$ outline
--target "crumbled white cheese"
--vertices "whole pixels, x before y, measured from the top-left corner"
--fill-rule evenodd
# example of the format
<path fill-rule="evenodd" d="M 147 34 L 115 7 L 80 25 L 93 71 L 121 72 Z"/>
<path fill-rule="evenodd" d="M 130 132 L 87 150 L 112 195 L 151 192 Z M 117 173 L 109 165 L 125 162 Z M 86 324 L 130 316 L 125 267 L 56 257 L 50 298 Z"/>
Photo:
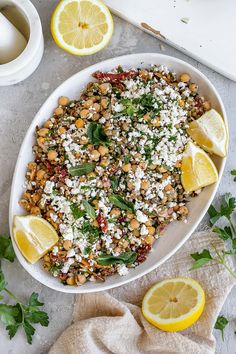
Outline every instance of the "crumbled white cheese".
<path fill-rule="evenodd" d="M 143 213 L 139 210 L 137 210 L 136 217 L 137 215 L 137 220 L 142 223 L 144 223 L 148 221 L 148 217 Z"/>
<path fill-rule="evenodd" d="M 129 271 L 127 267 L 123 264 L 120 264 L 117 266 L 117 270 L 120 276 L 124 276 L 128 274 Z"/>

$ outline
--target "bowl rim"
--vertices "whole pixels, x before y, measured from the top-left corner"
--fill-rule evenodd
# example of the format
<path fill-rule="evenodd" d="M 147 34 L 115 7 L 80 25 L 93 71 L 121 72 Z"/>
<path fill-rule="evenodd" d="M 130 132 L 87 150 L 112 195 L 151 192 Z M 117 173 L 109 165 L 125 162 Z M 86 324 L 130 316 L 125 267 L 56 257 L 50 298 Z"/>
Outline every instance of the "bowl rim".
<path fill-rule="evenodd" d="M 66 293 L 71 293 L 75 294 L 82 293 L 89 293 L 102 291 L 118 287 L 133 281 L 149 273 L 158 267 L 178 251 L 191 235 L 199 224 L 206 213 L 217 191 L 224 170 L 227 157 L 228 156 L 221 158 L 221 165 L 219 171 L 219 177 L 217 182 L 215 183 L 214 188 L 208 201 L 202 209 L 197 220 L 181 240 L 175 247 L 152 266 L 145 269 L 138 274 L 133 276 L 132 279 L 125 279 L 125 277 L 120 277 L 119 281 L 113 284 L 108 284 L 104 281 L 104 285 L 96 289 L 83 287 L 59 287 L 60 283 L 58 280 L 58 285 L 48 284 L 48 282 L 40 277 L 41 272 L 39 274 L 32 274 L 29 269 L 26 269 L 23 263 L 24 258 L 16 246 L 12 233 L 12 224 L 14 216 L 12 212 L 13 210 L 13 191 L 17 182 L 17 172 L 20 166 L 20 157 L 25 147 L 25 142 L 27 137 L 34 126 L 44 107 L 60 89 L 62 85 L 64 85 L 72 79 L 81 74 L 86 74 L 86 72 L 96 68 L 99 65 L 111 64 L 115 61 L 120 60 L 124 61 L 125 59 L 130 60 L 140 58 L 140 62 L 144 59 L 150 57 L 162 60 L 161 64 L 165 65 L 165 60 L 169 59 L 177 63 L 185 66 L 185 68 L 189 69 L 198 75 L 207 83 L 217 99 L 219 103 L 227 130 L 228 130 L 228 121 L 226 111 L 222 100 L 216 88 L 204 74 L 192 65 L 178 58 L 160 53 L 147 53 L 139 53 L 124 55 L 107 59 L 96 63 L 77 72 L 61 83 L 48 97 L 43 103 L 33 119 L 27 130 L 21 145 L 17 158 L 13 176 L 10 194 L 9 213 L 9 228 L 14 250 L 19 262 L 22 266 L 31 276 L 42 284 L 54 290 Z"/>

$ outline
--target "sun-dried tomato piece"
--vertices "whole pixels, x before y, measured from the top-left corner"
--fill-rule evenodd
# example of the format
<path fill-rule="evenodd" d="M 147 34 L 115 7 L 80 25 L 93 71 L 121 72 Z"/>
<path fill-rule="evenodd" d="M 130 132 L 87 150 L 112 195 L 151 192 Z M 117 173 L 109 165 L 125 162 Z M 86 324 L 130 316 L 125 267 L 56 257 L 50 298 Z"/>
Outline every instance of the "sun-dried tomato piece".
<path fill-rule="evenodd" d="M 107 232 L 108 228 L 108 223 L 106 219 L 101 211 L 99 211 L 99 213 L 96 219 L 98 223 L 100 228 L 101 228 L 103 232 Z"/>
<path fill-rule="evenodd" d="M 93 73 L 93 77 L 99 80 L 111 82 L 115 82 L 125 80 L 126 78 L 130 78 L 134 77 L 138 75 L 138 72 L 136 71 L 131 71 L 120 73 L 109 73 L 99 72 L 100 71 Z"/>

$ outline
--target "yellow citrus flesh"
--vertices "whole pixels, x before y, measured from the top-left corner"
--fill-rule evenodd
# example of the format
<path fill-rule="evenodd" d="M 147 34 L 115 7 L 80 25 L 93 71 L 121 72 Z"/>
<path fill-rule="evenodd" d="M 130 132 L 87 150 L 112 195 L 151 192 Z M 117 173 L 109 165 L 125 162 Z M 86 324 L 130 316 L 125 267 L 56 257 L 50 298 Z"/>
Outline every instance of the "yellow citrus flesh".
<path fill-rule="evenodd" d="M 209 152 L 217 155 L 223 157 L 227 155 L 228 135 L 227 130 L 223 119 L 219 113 L 213 109 L 211 109 L 200 117 L 200 118 L 194 121 L 189 124 L 189 128 L 187 130 L 188 134 L 205 150 Z"/>
<path fill-rule="evenodd" d="M 201 148 L 197 147 L 194 143 L 190 142 L 186 146 L 183 156 L 181 168 L 181 180 L 183 187 L 186 192 L 191 192 L 212 184 L 218 180 L 218 173 L 216 168 L 213 162 L 206 152 L 204 152 Z"/>
<path fill-rule="evenodd" d="M 75 55 L 89 55 L 101 50 L 104 46 L 108 44 L 113 32 L 113 20 L 109 10 L 101 0 L 62 0 L 57 6 L 53 13 L 51 21 L 51 31 L 54 39 L 58 46 Z"/>
<path fill-rule="evenodd" d="M 29 215 L 31 216 L 15 216 L 14 220 L 13 231 L 14 238 L 17 245 L 23 256 L 32 264 L 36 262 L 46 253 L 53 247 L 58 240 L 58 236 L 57 233 L 50 223 L 43 219 L 39 217 Z"/>
<path fill-rule="evenodd" d="M 190 278 L 175 278 L 173 279 L 168 279 L 154 285 L 146 294 L 143 300 L 142 309 L 143 314 L 146 319 L 155 326 L 162 330 L 172 332 L 184 330 L 195 323 L 201 315 L 205 304 L 205 294 L 203 289 L 199 283 Z"/>

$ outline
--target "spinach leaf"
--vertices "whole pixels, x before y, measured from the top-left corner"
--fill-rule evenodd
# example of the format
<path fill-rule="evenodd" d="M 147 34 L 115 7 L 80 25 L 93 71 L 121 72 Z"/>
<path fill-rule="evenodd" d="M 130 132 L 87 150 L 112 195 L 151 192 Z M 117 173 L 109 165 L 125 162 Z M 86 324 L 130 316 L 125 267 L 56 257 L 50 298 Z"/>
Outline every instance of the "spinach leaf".
<path fill-rule="evenodd" d="M 96 163 L 83 163 L 85 164 L 73 166 L 69 168 L 69 172 L 71 176 L 81 176 L 83 175 L 94 171 L 96 166 Z"/>
<path fill-rule="evenodd" d="M 114 194 L 110 195 L 109 199 L 112 204 L 120 208 L 121 209 L 126 210 L 132 213 L 136 212 L 135 211 L 134 208 L 134 204 L 131 202 L 126 200 L 119 195 L 117 194 Z"/>
<path fill-rule="evenodd" d="M 95 122 L 91 122 L 88 127 L 87 132 L 88 137 L 91 144 L 98 145 L 104 145 L 108 146 L 110 143 L 110 142 L 106 134 L 105 133 L 103 128 L 101 124 Z"/>
<path fill-rule="evenodd" d="M 137 253 L 136 252 L 128 251 L 130 252 L 125 252 L 119 255 L 120 256 L 115 256 L 107 254 L 102 254 L 99 256 L 97 260 L 99 264 L 103 265 L 122 264 L 133 264 L 135 261 L 137 257 Z"/>
<path fill-rule="evenodd" d="M 111 182 L 112 189 L 114 190 L 118 187 L 119 183 L 119 181 L 118 177 L 114 176 L 110 176 L 109 178 Z"/>
<path fill-rule="evenodd" d="M 96 219 L 96 213 L 94 209 L 88 201 L 84 200 L 82 202 L 85 209 L 85 211 L 89 217 L 90 216 L 92 219 Z"/>
<path fill-rule="evenodd" d="M 80 218 L 85 215 L 85 211 L 80 209 L 76 203 L 74 203 L 70 205 L 70 208 L 73 216 L 76 220 Z"/>

